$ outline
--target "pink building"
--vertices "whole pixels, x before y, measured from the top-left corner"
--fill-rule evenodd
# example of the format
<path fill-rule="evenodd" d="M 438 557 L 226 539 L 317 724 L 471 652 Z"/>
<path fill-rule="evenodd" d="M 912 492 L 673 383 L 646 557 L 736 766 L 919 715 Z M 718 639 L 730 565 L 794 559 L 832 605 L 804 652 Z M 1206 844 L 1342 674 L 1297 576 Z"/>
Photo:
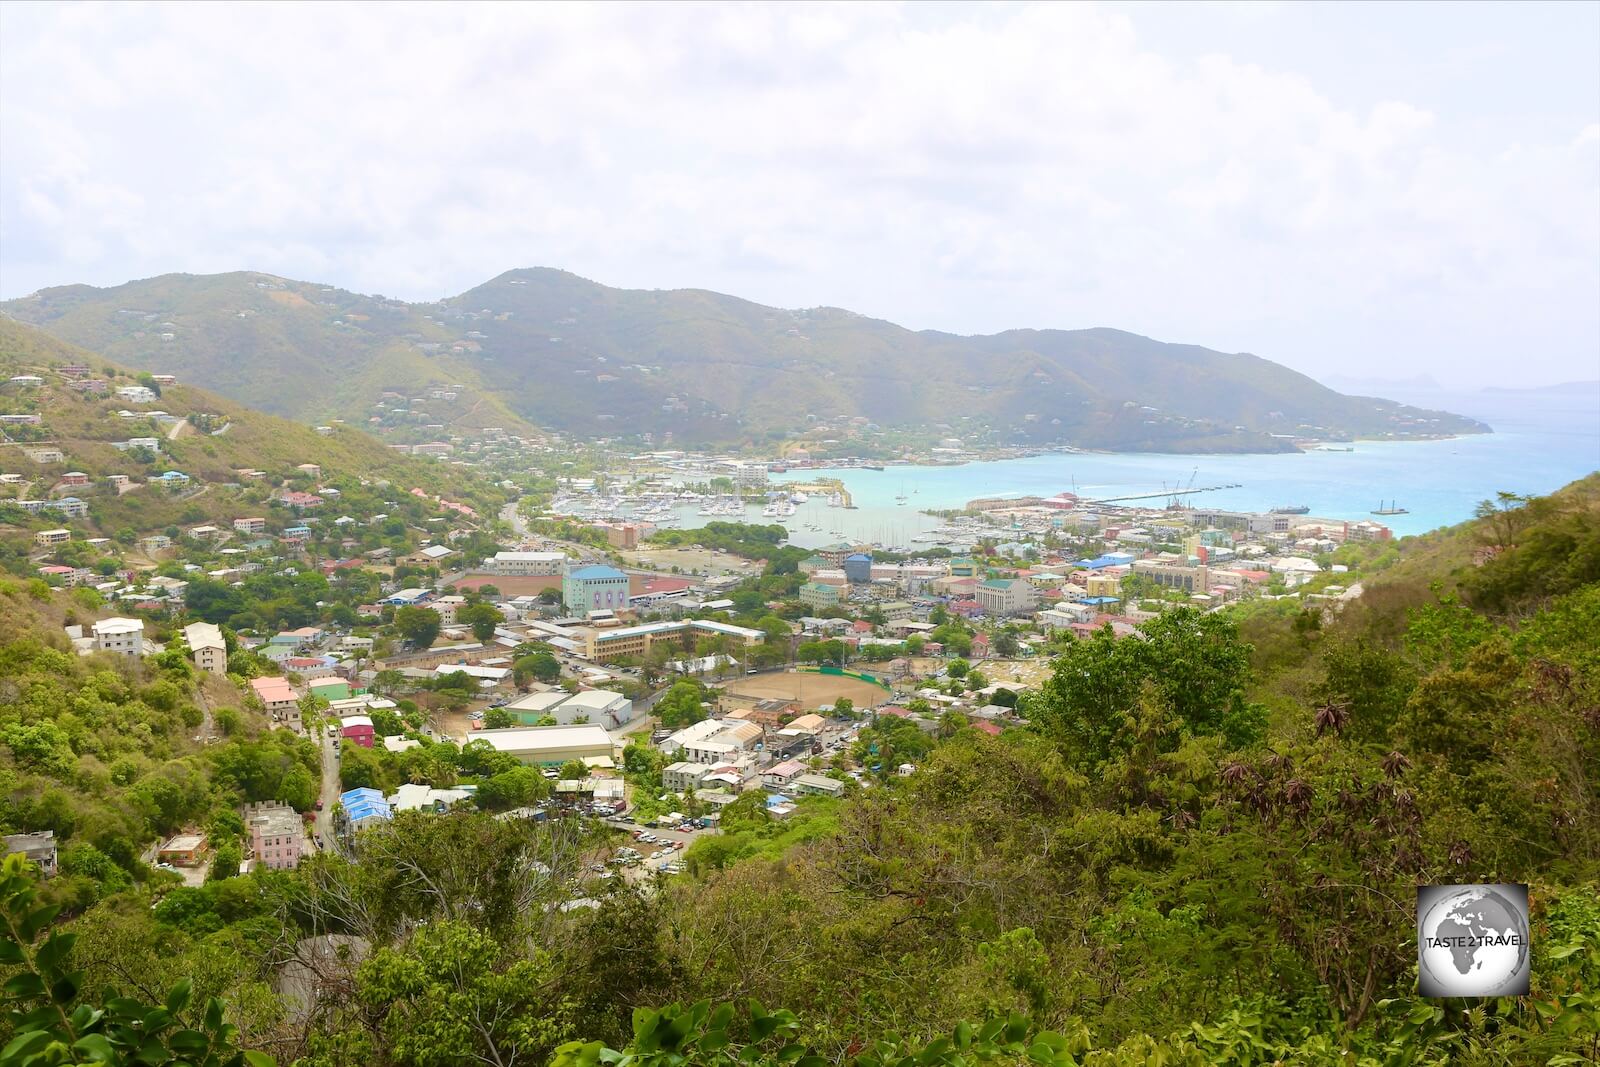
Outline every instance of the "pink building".
<path fill-rule="evenodd" d="M 274 870 L 287 870 L 296 867 L 302 855 L 305 833 L 301 817 L 291 808 L 275 801 L 244 805 L 242 816 L 250 835 L 252 851 L 256 862 Z"/>
<path fill-rule="evenodd" d="M 356 715 L 343 718 L 340 732 L 342 737 L 347 740 L 366 748 L 373 748 L 375 743 L 375 727 L 370 717 L 361 715 Z"/>

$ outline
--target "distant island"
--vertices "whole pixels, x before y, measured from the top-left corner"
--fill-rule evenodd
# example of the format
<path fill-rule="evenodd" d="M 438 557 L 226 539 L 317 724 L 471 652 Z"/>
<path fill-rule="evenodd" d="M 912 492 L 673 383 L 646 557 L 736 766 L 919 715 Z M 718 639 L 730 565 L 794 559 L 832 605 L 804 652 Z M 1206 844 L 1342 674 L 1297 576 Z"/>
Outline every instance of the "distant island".
<path fill-rule="evenodd" d="M 910 329 L 836 308 L 780 309 L 705 290 L 616 290 L 556 269 L 512 270 L 456 297 L 421 305 L 258 273 L 162 276 L 105 289 L 75 284 L 0 303 L 3 313 L 138 369 L 172 373 L 241 402 L 303 421 L 404 419 L 454 430 L 540 428 L 584 437 L 635 438 L 761 449 L 797 430 L 834 422 L 875 431 L 958 436 L 1006 448 L 1077 447 L 1109 451 L 1286 452 L 1301 442 L 1425 438 L 1490 431 L 1478 420 L 1374 398 L 1345 395 L 1265 358 L 1158 341 L 1114 329 L 1019 330 L 969 337 Z"/>

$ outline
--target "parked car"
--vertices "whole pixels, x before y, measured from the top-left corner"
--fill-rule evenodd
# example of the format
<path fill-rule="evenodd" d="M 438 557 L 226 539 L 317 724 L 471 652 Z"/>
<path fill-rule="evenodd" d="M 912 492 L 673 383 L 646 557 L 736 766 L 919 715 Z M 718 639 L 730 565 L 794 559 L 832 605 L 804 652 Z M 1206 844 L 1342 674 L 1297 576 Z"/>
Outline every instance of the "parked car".
<path fill-rule="evenodd" d="M 314 809 L 319 812 L 323 810 L 323 801 L 319 799 L 314 803 Z"/>

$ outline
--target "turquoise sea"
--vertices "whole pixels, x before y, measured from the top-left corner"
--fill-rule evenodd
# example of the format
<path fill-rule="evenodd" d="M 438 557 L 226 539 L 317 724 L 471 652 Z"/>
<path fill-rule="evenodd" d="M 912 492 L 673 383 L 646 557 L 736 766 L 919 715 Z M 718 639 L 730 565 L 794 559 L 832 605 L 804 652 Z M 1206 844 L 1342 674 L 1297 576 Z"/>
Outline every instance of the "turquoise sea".
<path fill-rule="evenodd" d="M 784 479 L 801 482 L 821 475 L 842 478 L 859 509 L 828 508 L 822 501 L 808 501 L 788 523 L 793 543 L 810 548 L 844 538 L 908 546 L 912 534 L 939 526 L 939 520 L 919 513 L 920 508 L 959 508 L 974 497 L 1053 494 L 1066 490 L 1088 499 L 1164 492 L 1172 486 L 1238 484 L 1235 488 L 1187 497 L 1203 506 L 1259 511 L 1282 505 L 1307 505 L 1318 518 L 1362 519 L 1385 501 L 1395 501 L 1410 514 L 1377 518 L 1400 535 L 1415 534 L 1468 519 L 1477 503 L 1501 490 L 1532 494 L 1548 492 L 1600 468 L 1600 386 L 1532 393 L 1416 393 L 1395 398 L 1477 417 L 1494 427 L 1495 433 L 1444 440 L 1403 443 L 1354 442 L 1352 451 L 1265 455 L 1057 454 L 945 467 L 890 467 L 882 471 L 818 469 L 792 472 Z M 685 516 L 684 526 L 700 525 L 706 520 Z"/>

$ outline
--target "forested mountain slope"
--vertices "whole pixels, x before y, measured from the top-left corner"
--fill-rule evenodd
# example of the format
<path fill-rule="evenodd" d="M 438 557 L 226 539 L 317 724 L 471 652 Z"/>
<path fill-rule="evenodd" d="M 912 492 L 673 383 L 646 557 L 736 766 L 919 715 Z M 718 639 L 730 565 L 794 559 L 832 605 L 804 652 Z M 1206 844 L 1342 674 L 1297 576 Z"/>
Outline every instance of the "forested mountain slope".
<path fill-rule="evenodd" d="M 1344 396 L 1267 359 L 1159 342 L 1112 329 L 1018 330 L 977 338 L 912 330 L 838 309 L 785 310 L 702 290 L 624 290 L 610 288 L 558 270 L 513 270 L 458 296 L 430 304 L 409 304 L 261 274 L 169 275 L 105 289 L 71 285 L 4 303 L 4 312 L 141 369 L 172 372 L 264 410 L 306 420 L 368 417 L 387 392 L 410 398 L 444 386 L 465 394 L 457 425 L 539 425 L 586 434 L 673 433 L 679 441 L 746 441 L 845 415 L 897 427 L 998 427 L 1006 440 L 1137 450 L 1283 451 L 1294 436 L 1326 438 L 1483 432 L 1475 421 L 1368 398 Z"/>

